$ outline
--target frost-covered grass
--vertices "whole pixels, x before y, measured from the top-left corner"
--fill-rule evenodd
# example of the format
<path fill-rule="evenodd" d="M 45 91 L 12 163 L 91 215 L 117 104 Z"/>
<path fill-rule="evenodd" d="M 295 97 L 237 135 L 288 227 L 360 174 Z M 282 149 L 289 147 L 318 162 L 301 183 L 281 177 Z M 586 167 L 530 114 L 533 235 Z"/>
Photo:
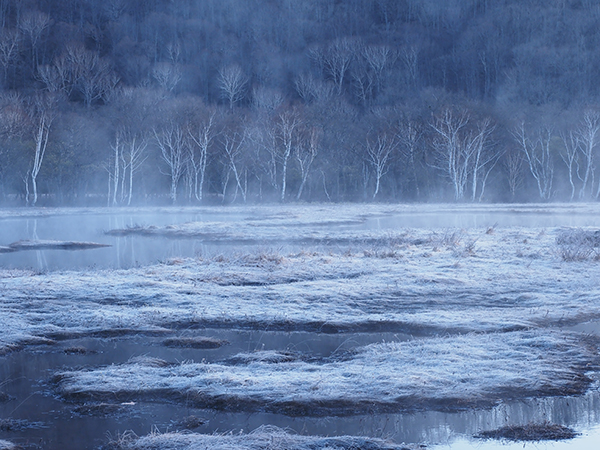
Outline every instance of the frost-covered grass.
<path fill-rule="evenodd" d="M 14 444 L 8 441 L 0 439 L 0 450 L 17 450 L 18 447 Z"/>
<path fill-rule="evenodd" d="M 596 229 L 568 228 L 559 231 L 556 240 L 560 255 L 564 261 L 573 261 L 600 260 L 600 230 Z"/>
<path fill-rule="evenodd" d="M 597 282 L 597 263 L 593 261 L 564 262 L 555 244 L 560 229 L 498 227 L 491 229 L 406 229 L 363 232 L 372 239 L 366 244 L 360 233 L 347 246 L 311 247 L 287 253 L 271 249 L 248 252 L 240 251 L 194 259 L 174 258 L 162 264 L 126 270 L 95 270 L 45 273 L 0 270 L 0 351 L 49 338 L 89 335 L 102 336 L 137 333 L 152 333 L 190 327 L 227 327 L 269 330 L 302 330 L 326 332 L 389 331 L 426 335 L 475 332 L 496 332 L 581 322 L 600 317 L 600 286 Z"/>
<path fill-rule="evenodd" d="M 584 373 L 597 369 L 597 346 L 568 334 L 528 331 L 422 339 L 413 341 L 374 344 L 359 348 L 354 353 L 343 358 L 318 361 L 295 360 L 288 355 L 278 360 L 270 354 L 263 358 L 260 352 L 234 358 L 235 363 L 194 363 L 170 364 L 141 360 L 89 370 L 64 371 L 57 374 L 58 390 L 63 397 L 83 399 L 108 398 L 121 401 L 158 398 L 180 400 L 197 406 L 228 410 L 268 411 L 296 415 L 336 415 L 407 411 L 425 409 L 455 410 L 468 407 L 490 405 L 502 399 L 536 396 L 577 394 L 583 392 L 590 382 Z"/>
<path fill-rule="evenodd" d="M 228 434 L 164 433 L 153 433 L 140 438 L 131 433 L 126 434 L 113 441 L 109 447 L 118 450 L 269 450 L 353 450 L 359 449 L 366 450 L 415 450 L 418 446 L 408 445 L 400 445 L 380 439 L 348 436 L 333 437 L 303 436 L 289 433 L 279 428 L 270 426 L 263 426 L 250 433 Z"/>
<path fill-rule="evenodd" d="M 485 205 L 281 205 L 251 208 L 204 208 L 213 221 L 152 228 L 151 223 L 126 232 L 192 237 L 233 242 L 227 251 L 190 258 L 173 257 L 159 264 L 125 270 L 90 270 L 46 273 L 0 270 L 0 353 L 26 346 L 83 336 L 113 337 L 143 333 L 161 336 L 165 345 L 194 347 L 206 344 L 179 338 L 182 330 L 207 327 L 328 333 L 391 331 L 423 338 L 405 343 L 374 344 L 337 358 L 321 359 L 296 353 L 268 351 L 242 354 L 223 362 L 174 364 L 156 359 L 134 359 L 128 364 L 61 372 L 56 382 L 64 397 L 123 401 L 129 398 L 166 399 L 226 410 L 263 410 L 291 414 L 355 414 L 360 412 L 466 408 L 487 405 L 509 398 L 583 393 L 589 383 L 586 373 L 597 369 L 597 353 L 592 343 L 555 328 L 600 317 L 600 286 L 597 281 L 598 262 L 590 258 L 565 258 L 561 251 L 561 227 L 487 225 L 474 227 L 453 227 L 440 216 L 440 212 L 493 214 L 497 213 L 586 215 L 599 211 L 598 205 L 495 206 Z M 371 229 L 368 220 L 403 213 L 421 215 L 439 220 L 431 227 Z M 304 440 L 280 448 L 325 448 Z M 141 438 L 177 441 L 192 435 Z M 224 448 L 246 445 L 247 440 L 225 441 Z M 172 448 L 196 448 L 192 441 Z M 242 243 L 258 243 L 261 247 L 249 248 Z M 228 216 L 221 222 L 214 221 L 217 215 Z"/>

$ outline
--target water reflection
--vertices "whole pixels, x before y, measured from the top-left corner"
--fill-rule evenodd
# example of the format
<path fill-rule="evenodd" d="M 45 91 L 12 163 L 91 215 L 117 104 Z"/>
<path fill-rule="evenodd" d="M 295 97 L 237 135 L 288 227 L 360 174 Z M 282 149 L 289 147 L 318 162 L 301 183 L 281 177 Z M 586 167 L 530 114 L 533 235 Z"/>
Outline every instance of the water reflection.
<path fill-rule="evenodd" d="M 67 251 L 63 250 L 37 250 L 0 254 L 0 267 L 7 268 L 33 269 L 37 271 L 68 270 L 91 268 L 108 268 L 121 269 L 156 263 L 172 257 L 193 257 L 199 254 L 219 250 L 217 245 L 213 250 L 198 240 L 174 240 L 133 236 L 117 237 L 104 235 L 107 230 L 143 225 L 163 226 L 194 221 L 229 221 L 242 219 L 239 215 L 180 213 L 176 214 L 160 213 L 154 214 L 119 213 L 115 214 L 88 214 L 75 217 L 67 215 L 26 218 L 10 218 L 0 220 L 0 245 L 6 245 L 21 240 L 52 240 L 98 242 L 112 247 L 84 250 Z"/>
<path fill-rule="evenodd" d="M 250 431 L 264 424 L 268 424 L 290 429 L 302 434 L 321 435 L 362 435 L 392 439 L 396 442 L 419 442 L 442 445 L 453 450 L 463 449 L 475 444 L 456 438 L 510 425 L 519 425 L 549 421 L 582 430 L 591 429 L 600 423 L 600 394 L 596 388 L 580 397 L 532 399 L 503 403 L 489 410 L 473 410 L 456 413 L 426 412 L 407 414 L 389 414 L 317 418 L 293 418 L 276 414 L 252 413 L 226 413 L 165 403 L 140 403 L 124 406 L 115 414 L 83 415 L 76 412 L 76 405 L 63 402 L 53 396 L 51 388 L 46 382 L 56 370 L 66 367 L 90 367 L 122 363 L 134 356 L 145 355 L 161 358 L 171 362 L 186 361 L 220 361 L 241 352 L 269 349 L 289 350 L 316 356 L 328 356 L 373 342 L 403 340 L 409 337 L 389 334 L 326 335 L 322 336 L 311 333 L 279 333 L 225 330 L 204 330 L 193 333 L 228 340 L 230 344 L 214 350 L 171 348 L 161 345 L 163 338 L 147 338 L 137 337 L 121 340 L 83 339 L 65 342 L 57 346 L 41 348 L 36 352 L 20 352 L 3 357 L 0 366 L 1 390 L 14 398 L 0 405 L 0 417 L 42 422 L 46 427 L 12 432 L 0 431 L 0 438 L 20 443 L 35 437 L 45 448 L 78 449 L 93 449 L 105 442 L 107 431 L 113 435 L 130 429 L 139 435 L 148 434 L 155 426 L 162 432 L 177 428 L 175 424 L 191 414 L 209 421 L 195 431 L 206 433 L 243 430 Z M 89 353 L 66 354 L 63 349 L 74 346 L 85 347 Z M 568 443 L 570 450 L 583 447 Z M 484 448 L 495 448 L 490 442 Z M 129 400 L 118 398 L 117 403 Z M 191 331 L 183 334 L 190 337 Z"/>
<path fill-rule="evenodd" d="M 111 245 L 111 247 L 76 251 L 54 250 L 39 250 L 0 254 L 0 267 L 30 269 L 42 271 L 67 269 L 74 270 L 85 268 L 108 268 L 121 269 L 152 264 L 174 257 L 194 257 L 198 255 L 211 255 L 238 251 L 239 244 L 216 243 L 197 239 L 166 239 L 143 236 L 108 236 L 103 233 L 108 230 L 147 225 L 163 226 L 180 224 L 188 222 L 229 222 L 260 218 L 260 211 L 252 211 L 244 215 L 238 211 L 234 213 L 181 212 L 170 213 L 164 210 L 154 213 L 125 212 L 119 211 L 102 214 L 86 214 L 77 216 L 66 214 L 52 216 L 0 219 L 0 245 L 6 245 L 19 240 L 46 240 L 89 241 Z M 366 219 L 363 223 L 345 224 L 329 227 L 327 231 L 344 230 L 371 230 L 409 228 L 451 228 L 527 226 L 548 227 L 573 226 L 600 226 L 600 219 L 595 214 L 549 214 L 543 211 L 537 213 L 477 212 L 458 211 L 441 213 L 431 212 L 427 213 L 413 212 Z M 247 252 L 253 246 L 244 246 Z"/>

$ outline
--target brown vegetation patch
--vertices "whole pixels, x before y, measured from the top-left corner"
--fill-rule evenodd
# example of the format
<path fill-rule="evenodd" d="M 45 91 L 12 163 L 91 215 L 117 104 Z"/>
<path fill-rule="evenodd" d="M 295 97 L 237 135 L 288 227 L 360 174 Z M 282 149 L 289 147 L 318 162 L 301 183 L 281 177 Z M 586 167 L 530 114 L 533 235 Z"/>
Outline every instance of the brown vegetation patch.
<path fill-rule="evenodd" d="M 109 247 L 112 245 L 92 242 L 61 241 L 49 240 L 22 240 L 10 244 L 8 247 L 9 251 L 38 250 L 52 249 L 67 250 L 81 250 L 98 248 Z M 7 249 L 7 247 L 1 247 L 0 249 Z"/>
<path fill-rule="evenodd" d="M 228 340 L 223 340 L 207 337 L 175 337 L 163 340 L 163 345 L 168 347 L 183 348 L 206 349 L 216 349 L 229 344 Z"/>
<path fill-rule="evenodd" d="M 196 416 L 191 415 L 182 419 L 176 423 L 177 427 L 182 429 L 191 430 L 195 429 L 209 422 L 207 419 L 203 419 Z"/>
<path fill-rule="evenodd" d="M 94 351 L 92 351 L 82 346 L 71 346 L 66 348 L 62 351 L 66 354 L 71 355 L 83 355 L 97 353 Z"/>
<path fill-rule="evenodd" d="M 525 425 L 517 425 L 507 426 L 494 430 L 484 431 L 475 437 L 486 439 L 504 439 L 514 441 L 526 441 L 563 440 L 572 439 L 579 434 L 572 429 L 562 425 L 546 422 L 539 424 L 532 423 Z"/>

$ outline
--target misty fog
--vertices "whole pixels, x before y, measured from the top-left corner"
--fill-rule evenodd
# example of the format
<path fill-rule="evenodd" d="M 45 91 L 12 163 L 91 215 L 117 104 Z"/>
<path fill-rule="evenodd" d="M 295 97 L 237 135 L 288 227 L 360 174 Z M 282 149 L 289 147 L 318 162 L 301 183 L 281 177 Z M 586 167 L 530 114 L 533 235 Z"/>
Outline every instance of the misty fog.
<path fill-rule="evenodd" d="M 600 123 L 597 78 L 600 5 L 584 1 L 486 1 L 418 2 L 410 0 L 312 0 L 295 2 L 256 0 L 105 1 L 45 0 L 0 0 L 0 205 L 95 205 L 208 204 L 309 201 L 442 201 L 487 202 L 596 200 L 600 193 L 597 140 Z"/>

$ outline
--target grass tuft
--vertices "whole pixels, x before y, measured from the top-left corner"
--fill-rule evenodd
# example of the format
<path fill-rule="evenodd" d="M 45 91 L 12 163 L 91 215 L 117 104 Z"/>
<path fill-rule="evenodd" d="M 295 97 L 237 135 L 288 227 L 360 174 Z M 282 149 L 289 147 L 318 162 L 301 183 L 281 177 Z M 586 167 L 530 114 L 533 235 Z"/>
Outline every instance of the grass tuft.
<path fill-rule="evenodd" d="M 382 439 L 350 436 L 331 437 L 305 436 L 293 434 L 273 426 L 263 426 L 250 433 L 200 434 L 180 432 L 162 434 L 155 432 L 139 438 L 132 433 L 125 436 L 118 436 L 116 440 L 111 441 L 108 448 L 112 450 L 203 450 L 207 449 L 216 450 L 346 450 L 412 450 L 418 448 L 414 446 L 398 445 Z"/>
<path fill-rule="evenodd" d="M 578 228 L 561 230 L 557 236 L 556 241 L 560 257 L 565 261 L 570 262 L 579 261 L 596 260 L 600 260 L 600 230 L 589 230 Z"/>

